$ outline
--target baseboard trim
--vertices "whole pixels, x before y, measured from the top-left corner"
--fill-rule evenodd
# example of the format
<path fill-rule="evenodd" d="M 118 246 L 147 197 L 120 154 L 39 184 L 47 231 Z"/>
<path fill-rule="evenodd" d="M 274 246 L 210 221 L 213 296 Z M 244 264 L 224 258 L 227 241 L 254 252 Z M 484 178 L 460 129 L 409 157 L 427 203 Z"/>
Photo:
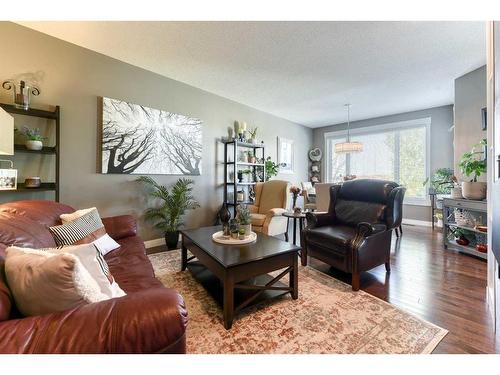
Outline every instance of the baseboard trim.
<path fill-rule="evenodd" d="M 147 249 L 159 246 L 162 246 L 166 244 L 165 239 L 166 238 L 159 238 L 151 240 L 145 241 L 144 240 L 144 244 L 146 248 Z"/>
<path fill-rule="evenodd" d="M 405 217 L 402 221 L 402 224 L 417 226 L 432 227 L 432 223 L 429 221 L 418 220 L 410 219 L 405 219 Z"/>

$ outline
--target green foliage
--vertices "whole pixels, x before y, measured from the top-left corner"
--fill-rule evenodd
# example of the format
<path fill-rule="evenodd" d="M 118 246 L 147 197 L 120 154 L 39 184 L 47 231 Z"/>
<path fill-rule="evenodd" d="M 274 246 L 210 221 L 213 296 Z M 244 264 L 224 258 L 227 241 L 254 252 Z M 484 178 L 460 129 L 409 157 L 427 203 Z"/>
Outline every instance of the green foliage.
<path fill-rule="evenodd" d="M 247 205 L 241 203 L 238 207 L 238 219 L 240 224 L 243 225 L 247 225 L 251 224 L 251 214 L 249 209 Z"/>
<path fill-rule="evenodd" d="M 177 180 L 170 190 L 165 186 L 159 184 L 151 178 L 147 176 L 142 176 L 136 179 L 151 188 L 150 196 L 160 201 L 160 206 L 148 208 L 145 212 L 145 219 L 154 222 L 154 226 L 159 229 L 166 232 L 173 232 L 178 230 L 183 224 L 181 220 L 186 211 L 200 207 L 198 202 L 194 198 L 191 193 L 194 182 L 189 179 L 181 178 Z"/>
<path fill-rule="evenodd" d="M 282 166 L 279 164 L 275 163 L 272 161 L 270 156 L 265 160 L 266 180 L 267 181 L 272 177 L 276 176 L 279 172 L 279 168 Z"/>
<path fill-rule="evenodd" d="M 257 134 L 258 128 L 259 127 L 257 127 L 253 128 L 254 129 L 248 131 L 250 135 L 251 138 L 255 139 Z"/>
<path fill-rule="evenodd" d="M 484 147 L 488 144 L 485 138 L 481 142 L 473 146 L 472 150 L 463 154 L 461 160 L 459 164 L 461 171 L 464 175 L 468 177 L 472 177 L 472 181 L 476 182 L 479 176 L 487 171 L 487 165 L 484 151 Z"/>
<path fill-rule="evenodd" d="M 46 139 L 46 137 L 41 136 L 39 128 L 34 128 L 32 129 L 26 126 L 23 126 L 21 133 L 29 140 L 34 141 L 42 141 Z"/>
<path fill-rule="evenodd" d="M 435 171 L 430 180 L 431 189 L 432 188 L 436 194 L 450 194 L 451 189 L 456 181 L 456 177 L 454 175 L 454 170 L 450 168 L 440 168 Z M 426 179 L 423 185 L 425 186 L 429 181 L 429 179 Z"/>

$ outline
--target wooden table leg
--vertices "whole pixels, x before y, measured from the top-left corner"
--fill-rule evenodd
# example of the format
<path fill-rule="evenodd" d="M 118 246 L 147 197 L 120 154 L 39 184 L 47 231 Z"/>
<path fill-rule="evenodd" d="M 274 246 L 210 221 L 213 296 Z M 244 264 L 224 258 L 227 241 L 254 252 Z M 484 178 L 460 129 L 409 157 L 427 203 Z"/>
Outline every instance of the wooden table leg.
<path fill-rule="evenodd" d="M 293 244 L 296 245 L 296 226 L 297 228 L 296 221 L 297 220 L 294 216 L 293 221 Z"/>
<path fill-rule="evenodd" d="M 231 276 L 226 276 L 224 281 L 223 290 L 224 288 L 223 303 L 223 315 L 224 325 L 225 329 L 229 330 L 232 326 L 234 315 L 234 283 Z"/>
<path fill-rule="evenodd" d="M 289 278 L 289 287 L 292 288 L 291 294 L 293 299 L 297 299 L 298 297 L 298 256 L 294 253 L 293 260 L 293 267 L 290 273 Z"/>
<path fill-rule="evenodd" d="M 183 242 L 182 241 L 181 259 L 181 271 L 182 271 L 186 270 L 187 264 L 187 249 Z"/>

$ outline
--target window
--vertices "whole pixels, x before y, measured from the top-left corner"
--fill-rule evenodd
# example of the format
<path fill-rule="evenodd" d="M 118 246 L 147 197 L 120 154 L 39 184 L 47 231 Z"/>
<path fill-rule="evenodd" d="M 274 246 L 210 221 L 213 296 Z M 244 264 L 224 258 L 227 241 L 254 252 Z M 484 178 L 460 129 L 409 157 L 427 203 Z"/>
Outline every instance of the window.
<path fill-rule="evenodd" d="M 362 142 L 365 147 L 361 153 L 341 154 L 335 154 L 334 149 L 335 144 L 346 140 L 346 131 L 333 132 L 325 134 L 326 159 L 326 177 L 329 182 L 339 182 L 347 175 L 354 175 L 358 178 L 370 178 L 392 180 L 397 182 L 406 187 L 405 203 L 416 204 L 427 204 L 427 189 L 424 183 L 429 173 L 429 146 L 430 118 L 421 119 L 351 130 L 351 140 Z"/>

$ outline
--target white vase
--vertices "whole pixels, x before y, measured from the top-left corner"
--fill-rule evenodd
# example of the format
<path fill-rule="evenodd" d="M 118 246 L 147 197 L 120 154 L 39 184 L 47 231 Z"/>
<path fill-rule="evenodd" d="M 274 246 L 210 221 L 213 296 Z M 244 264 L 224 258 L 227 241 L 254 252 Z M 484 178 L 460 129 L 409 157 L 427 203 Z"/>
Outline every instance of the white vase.
<path fill-rule="evenodd" d="M 462 182 L 462 194 L 464 198 L 474 200 L 482 200 L 486 198 L 486 190 L 487 186 L 485 182 Z"/>
<path fill-rule="evenodd" d="M 33 150 L 37 151 L 42 149 L 43 147 L 43 143 L 42 141 L 34 140 L 27 140 L 25 144 L 26 148 L 29 150 Z"/>

